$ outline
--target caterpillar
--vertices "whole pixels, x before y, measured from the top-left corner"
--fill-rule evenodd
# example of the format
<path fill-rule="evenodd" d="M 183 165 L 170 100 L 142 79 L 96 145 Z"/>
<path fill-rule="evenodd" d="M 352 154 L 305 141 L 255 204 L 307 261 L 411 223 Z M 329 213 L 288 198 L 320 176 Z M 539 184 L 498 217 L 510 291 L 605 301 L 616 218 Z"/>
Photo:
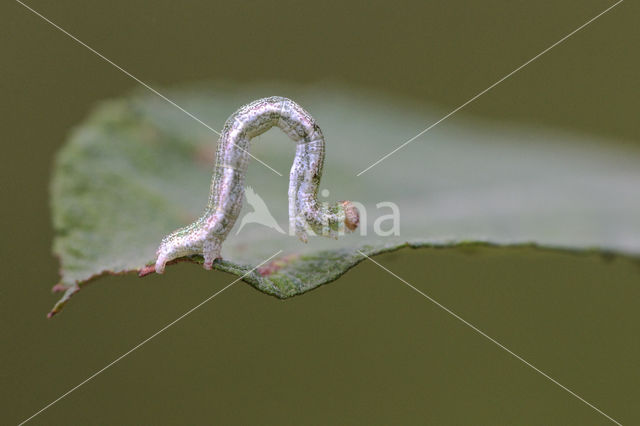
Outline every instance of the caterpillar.
<path fill-rule="evenodd" d="M 205 269 L 211 269 L 215 259 L 220 258 L 222 244 L 235 223 L 243 204 L 245 180 L 249 159 L 248 149 L 251 139 L 277 126 L 296 143 L 296 152 L 290 175 L 288 194 L 290 227 L 302 242 L 307 242 L 309 231 L 321 235 L 336 238 L 340 230 L 354 231 L 359 224 L 359 212 L 351 201 L 341 201 L 331 205 L 317 202 L 317 191 L 321 180 L 325 151 L 325 141 L 321 130 L 309 113 L 291 99 L 275 96 L 257 100 L 242 107 L 232 114 L 225 123 L 218 142 L 208 204 L 203 215 L 193 223 L 177 230 L 164 237 L 156 253 L 155 271 L 162 274 L 167 262 L 184 256 L 203 255 Z"/>

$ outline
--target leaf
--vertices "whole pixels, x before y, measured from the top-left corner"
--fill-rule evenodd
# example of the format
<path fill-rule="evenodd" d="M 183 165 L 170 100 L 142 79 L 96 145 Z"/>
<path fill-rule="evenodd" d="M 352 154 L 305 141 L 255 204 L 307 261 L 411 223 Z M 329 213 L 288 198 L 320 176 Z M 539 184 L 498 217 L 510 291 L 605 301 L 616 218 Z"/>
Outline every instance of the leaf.
<path fill-rule="evenodd" d="M 327 201 L 347 199 L 362 203 L 361 229 L 336 241 L 315 237 L 306 246 L 294 237 L 256 223 L 246 223 L 239 232 L 240 219 L 223 246 L 223 259 L 213 267 L 236 274 L 260 290 L 285 299 L 334 280 L 365 257 L 358 251 L 371 255 L 403 247 L 448 247 L 463 244 L 519 245 L 532 243 L 540 247 L 570 250 L 598 250 L 636 256 L 640 253 L 640 151 L 634 148 L 608 144 L 585 135 L 475 120 L 459 113 L 359 176 L 355 175 L 447 113 L 425 105 L 341 87 L 295 87 L 276 84 L 243 88 L 210 84 L 162 92 L 191 113 L 218 129 L 239 106 L 261 97 L 276 94 L 294 99 L 314 115 L 326 135 L 327 151 L 322 186 L 330 191 Z M 55 314 L 86 282 L 103 275 L 148 270 L 163 235 L 198 218 L 206 205 L 217 135 L 152 93 L 136 93 L 126 98 L 103 102 L 71 136 L 58 154 L 52 181 L 52 213 L 55 235 L 53 250 L 61 262 L 61 280 L 53 289 L 66 292 L 50 313 Z M 252 159 L 247 179 L 283 230 L 287 229 L 287 173 L 294 155 L 293 143 L 275 128 L 254 140 L 251 153 L 283 174 L 282 178 Z M 383 202 L 394 202 L 399 211 L 399 235 L 388 235 L 392 230 L 391 207 Z M 284 252 L 269 264 L 251 272 L 253 267 L 279 250 Z M 245 203 L 240 218 L 253 209 Z"/>

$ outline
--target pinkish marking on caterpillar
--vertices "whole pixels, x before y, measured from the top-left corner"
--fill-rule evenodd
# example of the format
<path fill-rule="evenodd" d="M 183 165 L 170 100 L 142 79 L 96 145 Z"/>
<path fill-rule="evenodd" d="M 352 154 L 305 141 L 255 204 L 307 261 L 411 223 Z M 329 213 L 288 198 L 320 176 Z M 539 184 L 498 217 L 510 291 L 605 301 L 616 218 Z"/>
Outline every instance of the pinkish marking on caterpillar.
<path fill-rule="evenodd" d="M 324 159 L 324 138 L 322 132 L 310 114 L 292 100 L 281 97 L 270 97 L 255 101 L 242 107 L 229 117 L 225 124 L 218 143 L 208 205 L 202 217 L 191 224 L 175 231 L 164 238 L 158 248 L 155 269 L 156 273 L 163 273 L 167 262 L 185 256 L 200 255 L 204 257 L 204 269 L 211 269 L 215 259 L 219 258 L 222 244 L 235 223 L 243 203 L 245 178 L 249 157 L 248 150 L 251 139 L 277 126 L 296 143 L 296 153 L 291 170 L 288 194 L 290 227 L 303 242 L 307 242 L 308 231 L 321 235 L 336 238 L 343 223 L 348 232 L 356 229 L 359 221 L 359 211 L 350 201 L 342 201 L 329 206 L 316 200 L 321 177 Z"/>

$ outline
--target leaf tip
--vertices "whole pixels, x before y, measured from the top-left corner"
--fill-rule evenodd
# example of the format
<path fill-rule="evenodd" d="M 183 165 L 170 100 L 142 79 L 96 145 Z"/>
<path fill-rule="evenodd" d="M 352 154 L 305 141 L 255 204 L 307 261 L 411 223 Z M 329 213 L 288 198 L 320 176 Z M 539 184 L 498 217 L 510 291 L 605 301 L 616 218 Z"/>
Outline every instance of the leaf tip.
<path fill-rule="evenodd" d="M 69 285 L 65 285 L 61 283 L 55 285 L 54 288 L 57 291 L 64 291 L 64 293 L 60 300 L 58 301 L 47 315 L 47 318 L 51 318 L 59 312 L 60 312 L 69 299 L 77 292 L 81 289 L 78 284 Z"/>

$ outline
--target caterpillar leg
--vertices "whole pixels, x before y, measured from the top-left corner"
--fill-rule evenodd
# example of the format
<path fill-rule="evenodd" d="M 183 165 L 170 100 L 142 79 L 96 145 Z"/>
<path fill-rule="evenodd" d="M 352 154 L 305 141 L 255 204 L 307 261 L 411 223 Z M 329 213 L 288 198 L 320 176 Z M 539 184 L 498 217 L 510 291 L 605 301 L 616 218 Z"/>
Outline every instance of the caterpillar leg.
<path fill-rule="evenodd" d="M 162 254 L 158 254 L 158 255 L 155 266 L 155 270 L 157 274 L 163 274 L 164 272 L 165 266 L 168 261 L 166 255 Z"/>
<path fill-rule="evenodd" d="M 203 246 L 203 253 L 204 260 L 203 267 L 208 270 L 211 270 L 213 263 L 216 259 L 221 258 L 220 254 L 221 248 L 221 243 L 214 239 L 206 240 Z"/>
<path fill-rule="evenodd" d="M 203 235 L 204 233 L 189 227 L 176 230 L 163 239 L 156 253 L 157 257 L 155 268 L 156 273 L 162 274 L 167 263 L 175 259 L 182 257 L 200 254 L 204 255 L 203 248 L 205 244 Z"/>

